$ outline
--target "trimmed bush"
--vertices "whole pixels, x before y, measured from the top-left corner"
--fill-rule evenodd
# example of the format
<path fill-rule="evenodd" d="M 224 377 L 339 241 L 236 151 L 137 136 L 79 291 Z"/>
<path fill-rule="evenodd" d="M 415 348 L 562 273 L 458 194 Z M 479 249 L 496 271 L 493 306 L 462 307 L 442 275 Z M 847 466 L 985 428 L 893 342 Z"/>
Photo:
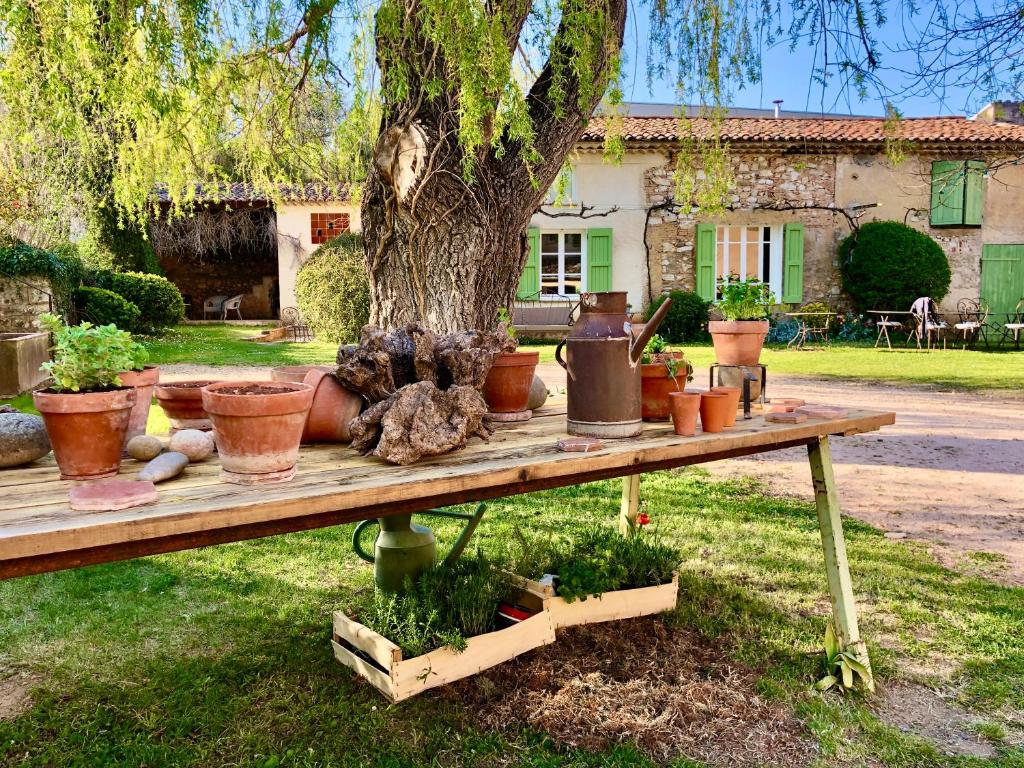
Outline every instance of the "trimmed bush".
<path fill-rule="evenodd" d="M 938 302 L 947 295 L 951 279 L 948 259 L 939 244 L 929 236 L 897 221 L 868 222 L 840 243 L 839 251 L 844 289 L 860 312 L 876 309 L 907 310 L 916 298 L 927 296 Z"/>
<path fill-rule="evenodd" d="M 184 303 L 180 292 L 176 286 L 165 278 L 157 275 L 137 272 L 120 272 L 100 271 L 94 274 L 95 286 L 112 291 L 136 306 L 141 314 L 136 327 L 127 329 L 139 332 L 156 332 L 179 323 L 183 320 L 185 312 Z"/>
<path fill-rule="evenodd" d="M 668 294 L 672 303 L 664 320 L 659 328 L 658 333 L 667 341 L 673 344 L 702 341 L 708 338 L 706 329 L 710 304 L 695 293 L 684 291 L 673 291 Z M 656 298 L 648 308 L 644 318 L 649 320 L 667 298 L 663 295 Z"/>
<path fill-rule="evenodd" d="M 337 343 L 349 343 L 357 341 L 362 327 L 368 322 L 370 302 L 369 283 L 363 254 L 362 239 L 359 235 L 344 234 L 321 246 L 303 265 L 297 276 L 296 291 L 298 305 L 310 328 L 319 340 Z"/>
<path fill-rule="evenodd" d="M 119 329 L 128 331 L 137 326 L 140 316 L 140 309 L 133 303 L 126 300 L 112 291 L 96 287 L 82 286 L 73 293 L 78 317 L 99 326 L 113 324 Z"/>

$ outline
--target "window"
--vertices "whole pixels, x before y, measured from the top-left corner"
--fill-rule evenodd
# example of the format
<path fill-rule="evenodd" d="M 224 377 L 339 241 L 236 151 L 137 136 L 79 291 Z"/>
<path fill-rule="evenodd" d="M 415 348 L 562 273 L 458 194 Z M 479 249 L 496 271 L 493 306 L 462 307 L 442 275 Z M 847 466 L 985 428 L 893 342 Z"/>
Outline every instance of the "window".
<path fill-rule="evenodd" d="M 573 169 L 567 165 L 562 169 L 546 195 L 544 205 L 569 206 L 574 204 L 575 196 L 575 175 Z"/>
<path fill-rule="evenodd" d="M 721 285 L 732 276 L 742 279 L 753 279 L 768 283 L 770 289 L 778 298 L 782 293 L 783 259 L 783 225 L 768 226 L 758 225 L 719 225 L 716 231 L 715 267 L 716 299 L 721 297 Z"/>
<path fill-rule="evenodd" d="M 552 296 L 575 295 L 586 290 L 584 277 L 585 269 L 584 237 L 582 231 L 541 231 L 540 236 L 540 296 Z"/>
<path fill-rule="evenodd" d="M 328 242 L 342 233 L 350 232 L 350 218 L 348 213 L 310 213 L 310 231 L 312 244 L 317 245 Z"/>

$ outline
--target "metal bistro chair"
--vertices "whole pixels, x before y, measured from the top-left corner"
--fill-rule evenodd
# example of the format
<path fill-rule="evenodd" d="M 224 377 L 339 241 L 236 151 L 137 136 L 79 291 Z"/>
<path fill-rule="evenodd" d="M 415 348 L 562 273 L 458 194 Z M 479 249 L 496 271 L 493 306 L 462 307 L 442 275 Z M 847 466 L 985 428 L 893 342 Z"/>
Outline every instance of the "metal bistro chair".
<path fill-rule="evenodd" d="M 1007 316 L 1008 322 L 1003 325 L 1003 334 L 1001 341 L 1006 340 L 1012 337 L 1016 351 L 1020 349 L 1020 339 L 1021 331 L 1024 330 L 1024 298 L 1021 298 L 1016 305 L 1014 311 Z"/>
<path fill-rule="evenodd" d="M 206 319 L 208 314 L 212 313 L 218 317 L 222 315 L 223 311 L 223 305 L 227 298 L 225 295 L 217 295 L 216 296 L 208 297 L 203 304 L 203 319 Z"/>
<path fill-rule="evenodd" d="M 960 321 L 953 325 L 955 337 L 962 334 L 963 342 L 962 348 L 966 349 L 970 344 L 972 348 L 980 336 L 988 346 L 988 339 L 985 333 L 986 325 L 990 312 L 989 306 L 984 301 L 969 299 L 961 299 L 956 306 Z"/>
<path fill-rule="evenodd" d="M 311 341 L 312 335 L 309 327 L 306 323 L 299 310 L 294 307 L 286 307 L 281 312 L 281 320 L 286 330 L 287 337 L 294 341 L 301 341 L 306 342 Z"/>
<path fill-rule="evenodd" d="M 241 315 L 240 307 L 244 294 L 240 294 L 226 300 L 223 305 L 222 316 L 222 320 L 228 320 L 228 313 L 232 311 L 236 312 L 239 320 L 245 319 Z"/>
<path fill-rule="evenodd" d="M 945 334 L 948 327 L 947 323 L 939 318 L 938 314 L 934 309 L 934 303 L 930 298 L 922 297 L 915 301 L 910 310 L 913 322 L 912 329 L 907 341 L 908 345 L 912 339 L 916 339 L 917 347 L 921 350 L 921 343 L 925 340 L 926 348 L 930 350 L 932 346 L 933 336 L 936 344 L 941 337 L 944 350 L 946 346 L 946 338 Z"/>
<path fill-rule="evenodd" d="M 788 342 L 787 347 L 794 346 L 798 349 L 802 349 L 808 341 L 812 342 L 817 339 L 827 346 L 831 346 L 830 332 L 836 313 L 830 312 L 796 312 L 789 315 L 798 321 L 798 329 L 796 335 Z"/>

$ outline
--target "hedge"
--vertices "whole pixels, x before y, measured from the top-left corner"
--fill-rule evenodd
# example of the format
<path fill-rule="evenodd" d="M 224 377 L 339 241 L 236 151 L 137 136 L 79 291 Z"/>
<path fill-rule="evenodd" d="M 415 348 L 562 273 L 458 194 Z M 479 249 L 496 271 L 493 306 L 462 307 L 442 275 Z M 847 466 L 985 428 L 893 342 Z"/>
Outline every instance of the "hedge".
<path fill-rule="evenodd" d="M 318 339 L 335 343 L 349 343 L 357 341 L 362 327 L 368 322 L 370 301 L 369 284 L 365 265 L 361 236 L 352 234 L 343 234 L 323 245 L 304 263 L 297 276 L 296 291 L 298 305 L 309 326 Z"/>
<path fill-rule="evenodd" d="M 112 291 L 96 287 L 82 286 L 75 290 L 74 295 L 75 303 L 80 320 L 86 320 L 96 325 L 105 325 L 112 324 L 123 330 L 130 331 L 138 326 L 141 310 L 133 303 L 126 300 Z"/>
<path fill-rule="evenodd" d="M 114 272 L 102 270 L 93 274 L 94 286 L 112 291 L 137 306 L 140 315 L 135 328 L 127 329 L 139 332 L 154 332 L 178 324 L 184 319 L 185 309 L 183 300 L 179 289 L 167 279 L 158 275 L 135 272 Z"/>
<path fill-rule="evenodd" d="M 36 276 L 45 278 L 49 283 L 54 296 L 57 311 L 66 316 L 73 310 L 73 292 L 81 282 L 83 269 L 73 246 L 60 247 L 54 251 L 37 248 L 9 235 L 0 234 L 0 276 L 16 278 Z"/>
<path fill-rule="evenodd" d="M 667 314 L 657 332 L 667 341 L 674 344 L 703 341 L 708 338 L 706 329 L 710 304 L 695 293 L 684 291 L 672 291 L 668 295 L 672 302 Z M 649 320 L 665 300 L 666 296 L 662 295 L 656 298 L 647 309 L 645 319 Z"/>

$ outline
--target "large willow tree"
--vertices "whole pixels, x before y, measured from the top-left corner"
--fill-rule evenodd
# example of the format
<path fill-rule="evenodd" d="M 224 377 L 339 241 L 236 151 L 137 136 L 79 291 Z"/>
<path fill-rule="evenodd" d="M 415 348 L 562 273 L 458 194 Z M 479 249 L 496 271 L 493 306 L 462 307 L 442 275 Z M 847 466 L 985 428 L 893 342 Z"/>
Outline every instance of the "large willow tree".
<path fill-rule="evenodd" d="M 417 319 L 440 331 L 493 325 L 498 308 L 511 303 L 526 256 L 524 229 L 601 100 L 617 103 L 627 11 L 639 7 L 624 0 L 383 0 L 371 8 L 351 0 L 0 0 L 0 150 L 5 168 L 18 168 L 17 193 L 25 202 L 62 197 L 64 208 L 106 209 L 123 224 L 143 224 L 151 213 L 152 186 L 163 182 L 179 206 L 186 206 L 198 182 L 244 179 L 273 194 L 280 183 L 312 180 L 349 184 L 361 200 L 374 321 L 386 327 Z M 871 30 L 884 22 L 884 3 L 855 0 L 653 0 L 640 11 L 649 17 L 649 76 L 674 78 L 685 95 L 715 104 L 729 88 L 758 80 L 760 47 L 785 38 L 824 46 L 820 76 L 842 78 L 863 89 L 880 65 Z M 609 119 L 608 152 L 616 150 L 614 118 Z"/>

